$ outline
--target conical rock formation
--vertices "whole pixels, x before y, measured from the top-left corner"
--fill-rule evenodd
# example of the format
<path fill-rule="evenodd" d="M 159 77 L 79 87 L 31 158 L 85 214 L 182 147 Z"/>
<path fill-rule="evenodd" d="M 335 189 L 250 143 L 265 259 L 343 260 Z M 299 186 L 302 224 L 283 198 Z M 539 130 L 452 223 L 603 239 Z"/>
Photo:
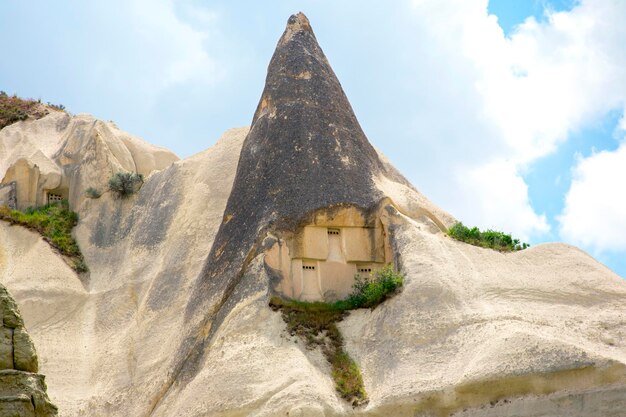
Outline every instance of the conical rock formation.
<path fill-rule="evenodd" d="M 343 207 L 352 207 L 368 218 L 386 196 L 376 185 L 376 178 L 387 177 L 409 186 L 395 170 L 389 170 L 367 139 L 336 76 L 318 43 L 308 20 L 303 13 L 291 16 L 269 64 L 265 87 L 253 118 L 250 130 L 242 146 L 236 175 L 220 227 L 186 313 L 189 320 L 198 326 L 181 351 L 181 356 L 186 358 L 182 368 L 193 375 L 198 356 L 215 330 L 215 317 L 225 313 L 226 301 L 244 276 L 253 259 L 267 249 L 266 237 L 294 231 L 310 220 L 317 210 L 332 210 Z"/>
<path fill-rule="evenodd" d="M 241 272 L 242 262 L 256 251 L 255 243 L 269 231 L 276 232 L 294 229 L 309 215 L 316 210 L 337 205 L 353 205 L 365 211 L 373 209 L 384 196 L 375 186 L 374 179 L 387 170 L 366 138 L 336 77 L 317 42 L 307 18 L 301 13 L 289 18 L 287 27 L 279 42 L 269 65 L 265 87 L 240 155 L 237 173 L 224 215 L 224 220 L 207 261 L 207 271 L 202 280 L 229 279 L 224 276 Z"/>
<path fill-rule="evenodd" d="M 190 416 L 432 416 L 499 417 L 507 415 L 530 417 L 622 417 L 626 404 L 626 283 L 581 250 L 562 244 L 539 245 L 523 251 L 504 254 L 454 241 L 440 231 L 454 220 L 409 185 L 380 154 L 372 153 L 303 15 L 291 18 L 268 72 L 268 82 L 249 134 L 247 128 L 228 131 L 212 148 L 152 174 L 134 197 L 118 201 L 107 195 L 84 202 L 75 235 L 91 271 L 89 283 L 83 283 L 36 233 L 0 223 L 0 279 L 17 299 L 35 340 L 52 397 L 64 416 L 151 417 Z M 356 410 L 338 395 L 326 361 L 318 350 L 310 350 L 287 332 L 283 318 L 267 306 L 276 278 L 266 264 L 268 248 L 321 213 L 331 215 L 346 208 L 351 214 L 385 216 L 394 263 L 406 276 L 402 291 L 373 310 L 355 310 L 339 324 L 347 351 L 360 367 L 370 403 Z M 78 177 L 92 169 L 84 144 L 105 145 L 86 134 L 66 148 Z M 55 130 L 26 120 L 22 131 L 51 136 Z M 323 124 L 324 120 L 338 126 L 337 133 Z M 322 158 L 333 161 L 321 170 Z"/>

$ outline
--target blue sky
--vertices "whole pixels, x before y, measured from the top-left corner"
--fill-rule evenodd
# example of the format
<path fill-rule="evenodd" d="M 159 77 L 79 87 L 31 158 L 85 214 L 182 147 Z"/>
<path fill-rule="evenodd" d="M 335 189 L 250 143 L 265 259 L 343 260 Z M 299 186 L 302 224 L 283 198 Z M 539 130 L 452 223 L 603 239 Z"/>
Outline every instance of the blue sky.
<path fill-rule="evenodd" d="M 626 192 L 626 155 L 624 110 L 626 101 L 626 28 L 626 2 L 619 0 L 491 0 L 406 0 L 393 2 L 357 1 L 279 1 L 117 0 L 102 2 L 32 0 L 0 2 L 0 36 L 13 41 L 4 43 L 4 59 L 0 61 L 0 90 L 65 105 L 73 113 L 87 112 L 106 120 L 114 120 L 121 128 L 187 157 L 212 145 L 225 129 L 249 124 L 263 87 L 267 64 L 290 13 L 303 10 L 310 18 L 318 39 L 339 78 L 368 137 L 426 196 L 467 224 L 510 232 L 534 244 L 561 240 L 581 247 L 621 275 L 626 277 Z"/>
<path fill-rule="evenodd" d="M 506 34 L 512 33 L 515 27 L 531 16 L 538 21 L 545 21 L 546 15 L 545 10 L 558 11 L 566 11 L 572 9 L 577 2 L 574 0 L 492 0 L 488 2 L 488 12 L 498 17 L 498 22 L 500 26 Z"/>

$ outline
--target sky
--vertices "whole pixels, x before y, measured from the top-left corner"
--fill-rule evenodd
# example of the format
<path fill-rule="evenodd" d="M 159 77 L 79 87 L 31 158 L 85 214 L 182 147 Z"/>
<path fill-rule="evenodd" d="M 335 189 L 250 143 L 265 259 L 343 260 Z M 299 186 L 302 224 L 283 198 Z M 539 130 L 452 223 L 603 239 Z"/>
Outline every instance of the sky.
<path fill-rule="evenodd" d="M 391 160 L 423 194 L 467 225 L 504 231 L 534 245 L 546 242 L 565 242 L 582 248 L 621 276 L 626 278 L 626 24 L 626 0 L 400 0 L 385 2 L 366 0 L 324 0 L 210 1 L 189 0 L 31 1 L 0 0 L 0 37 L 5 40 L 0 65 L 0 90 L 65 106 L 72 113 L 90 113 L 101 119 L 115 121 L 120 128 L 186 157 L 210 147 L 227 128 L 249 125 L 263 88 L 267 65 L 289 15 L 302 10 L 309 18 L 318 39 L 338 77 L 369 140 Z"/>

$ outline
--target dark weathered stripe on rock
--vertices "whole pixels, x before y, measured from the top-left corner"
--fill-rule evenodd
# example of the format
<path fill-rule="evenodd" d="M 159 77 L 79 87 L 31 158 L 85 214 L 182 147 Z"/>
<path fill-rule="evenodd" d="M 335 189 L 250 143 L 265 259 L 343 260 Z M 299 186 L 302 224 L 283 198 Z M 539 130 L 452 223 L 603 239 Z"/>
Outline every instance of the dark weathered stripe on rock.
<path fill-rule="evenodd" d="M 302 13 L 291 16 L 269 64 L 265 87 L 253 119 L 250 131 L 242 147 L 237 172 L 221 225 L 187 308 L 186 317 L 195 330 L 185 338 L 178 355 L 182 363 L 174 370 L 172 384 L 178 379 L 187 379 L 196 372 L 202 348 L 216 330 L 216 317 L 245 273 L 248 264 L 259 252 L 260 244 L 267 232 L 278 233 L 296 229 L 317 210 L 323 208 L 350 205 L 367 212 L 375 208 L 384 195 L 374 186 L 373 177 L 388 171 L 368 141 L 337 78 L 318 44 L 307 18 Z"/>
<path fill-rule="evenodd" d="M 198 303 L 191 304 L 188 314 L 193 315 L 195 308 L 212 295 L 204 291 L 215 286 L 215 280 L 228 281 L 241 274 L 244 259 L 266 228 L 276 232 L 296 229 L 306 215 L 320 208 L 348 204 L 367 210 L 375 206 L 383 196 L 374 185 L 372 178 L 385 170 L 375 150 L 368 141 L 362 130 L 339 82 L 317 42 L 307 18 L 302 13 L 291 16 L 269 65 L 265 88 L 253 119 L 251 129 L 242 148 L 236 176 L 224 215 L 224 221 L 219 230 L 206 263 L 204 274 L 199 279 L 197 291 Z"/>

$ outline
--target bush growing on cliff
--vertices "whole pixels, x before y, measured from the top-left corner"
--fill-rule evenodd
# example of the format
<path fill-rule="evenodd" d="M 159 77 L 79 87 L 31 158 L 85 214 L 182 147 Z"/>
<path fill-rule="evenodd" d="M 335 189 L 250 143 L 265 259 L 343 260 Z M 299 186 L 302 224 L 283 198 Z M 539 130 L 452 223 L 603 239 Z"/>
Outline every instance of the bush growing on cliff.
<path fill-rule="evenodd" d="M 287 325 L 287 329 L 290 335 L 299 337 L 306 345 L 309 350 L 319 347 L 330 365 L 333 379 L 338 393 L 355 407 L 364 404 L 368 401 L 359 367 L 344 349 L 344 340 L 336 324 L 346 316 L 348 305 L 345 300 L 332 303 L 315 302 L 311 303 L 292 300 L 285 300 L 278 297 L 271 297 L 270 306 L 275 310 L 281 310 L 283 319 Z"/>
<path fill-rule="evenodd" d="M 341 396 L 356 407 L 364 404 L 368 401 L 359 367 L 344 349 L 344 340 L 336 324 L 346 316 L 349 310 L 361 308 L 374 308 L 391 296 L 403 285 L 404 276 L 393 270 L 392 266 L 388 265 L 376 272 L 372 278 L 363 278 L 356 274 L 352 293 L 345 299 L 330 303 L 320 302 L 306 302 L 294 300 L 286 300 L 279 297 L 271 297 L 270 306 L 275 310 L 281 310 L 283 318 L 287 325 L 288 332 L 293 336 L 298 335 L 311 349 L 319 346 L 330 365 L 336 389 Z"/>
<path fill-rule="evenodd" d="M 93 187 L 89 187 L 85 190 L 85 194 L 88 198 L 95 199 L 100 198 L 101 196 L 101 192 L 95 188 Z"/>
<path fill-rule="evenodd" d="M 381 303 L 390 296 L 400 287 L 403 285 L 403 275 L 393 270 L 392 265 L 388 265 L 375 272 L 374 277 L 370 278 L 363 278 L 356 274 L 352 293 L 346 300 L 352 308 L 373 308 Z"/>
<path fill-rule="evenodd" d="M 78 221 L 78 215 L 69 209 L 69 205 L 66 199 L 61 202 L 34 208 L 28 208 L 23 212 L 16 210 L 12 210 L 4 206 L 0 207 L 0 219 L 10 223 L 20 225 L 35 231 L 42 235 L 45 240 L 71 261 L 67 262 L 78 272 L 86 272 L 87 268 L 78 246 L 71 233 Z"/>
<path fill-rule="evenodd" d="M 22 120 L 26 120 L 30 118 L 35 119 L 41 118 L 48 114 L 50 110 L 65 111 L 64 105 L 56 105 L 49 103 L 46 105 L 42 105 L 41 100 L 25 99 L 18 97 L 15 95 L 10 96 L 5 91 L 0 91 L 0 129 Z"/>
<path fill-rule="evenodd" d="M 65 112 L 66 110 L 65 106 L 62 104 L 54 104 L 50 102 L 47 102 L 47 106 L 52 109 L 56 111 L 61 111 Z"/>
<path fill-rule="evenodd" d="M 110 191 L 120 198 L 125 198 L 137 192 L 143 184 L 144 179 L 143 174 L 127 172 L 118 172 L 112 176 L 109 180 L 108 186 Z"/>
<path fill-rule="evenodd" d="M 37 102 L 33 100 L 27 100 L 21 99 L 15 96 L 9 96 L 4 91 L 0 91 L 0 129 L 16 122 L 27 119 L 29 114 L 37 104 Z"/>
<path fill-rule="evenodd" d="M 457 240 L 477 246 L 494 249 L 502 252 L 522 250 L 528 248 L 530 245 L 526 243 L 521 243 L 519 239 L 514 239 L 508 234 L 497 231 L 489 230 L 482 232 L 477 227 L 469 228 L 459 221 L 448 230 L 448 235 Z"/>

